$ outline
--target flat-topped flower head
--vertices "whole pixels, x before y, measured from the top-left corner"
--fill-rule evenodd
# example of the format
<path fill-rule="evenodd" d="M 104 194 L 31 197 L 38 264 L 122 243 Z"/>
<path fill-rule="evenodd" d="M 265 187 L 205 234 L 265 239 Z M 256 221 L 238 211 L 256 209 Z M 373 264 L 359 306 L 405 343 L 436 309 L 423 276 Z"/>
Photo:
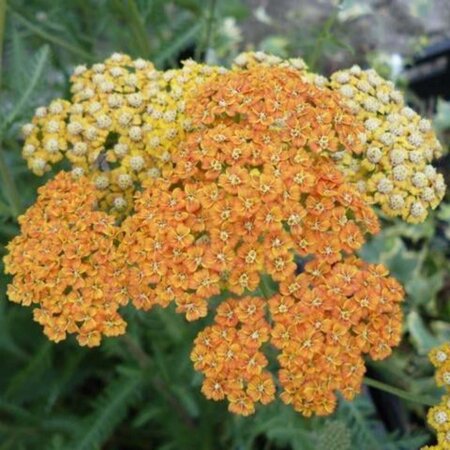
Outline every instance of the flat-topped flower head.
<path fill-rule="evenodd" d="M 410 223 L 416 223 L 424 221 L 430 209 L 434 209 L 441 201 L 445 192 L 445 183 L 442 175 L 437 173 L 432 164 L 433 159 L 441 156 L 441 148 L 429 121 L 422 118 L 404 103 L 403 95 L 394 88 L 393 84 L 379 76 L 373 69 L 363 70 L 356 66 L 350 69 L 338 71 L 331 76 L 330 87 L 340 93 L 357 118 L 364 123 L 367 140 L 364 152 L 358 155 L 345 153 L 336 159 L 348 179 L 357 185 L 367 201 L 379 205 L 384 212 L 390 216 L 398 216 Z"/>
<path fill-rule="evenodd" d="M 377 218 L 355 189 L 345 183 L 342 176 L 333 163 L 320 155 L 347 145 L 350 151 L 359 151 L 356 136 L 358 126 L 337 104 L 333 95 L 329 96 L 305 83 L 289 68 L 274 68 L 256 67 L 242 72 L 231 72 L 206 85 L 188 108 L 193 127 L 172 159 L 175 163 L 172 184 L 161 182 L 145 191 L 135 204 L 136 212 L 124 225 L 125 235 L 122 244 L 125 253 L 136 247 L 147 237 L 162 243 L 155 252 L 148 247 L 138 252 L 134 270 L 141 271 L 157 258 L 158 266 L 167 266 L 157 280 L 145 283 L 153 293 L 171 280 L 195 272 L 195 276 L 187 276 L 188 283 L 171 283 L 172 290 L 183 289 L 205 298 L 218 293 L 222 287 L 238 295 L 252 291 L 259 285 L 259 274 L 264 271 L 279 282 L 296 272 L 295 253 L 301 256 L 316 255 L 331 263 L 341 260 L 341 252 L 352 253 L 362 246 L 364 233 L 378 231 Z M 188 264 L 185 255 L 195 251 L 203 253 L 197 256 L 197 264 Z M 344 120 L 334 122 L 336 115 Z M 175 296 L 180 303 L 183 296 Z"/>
<path fill-rule="evenodd" d="M 371 358 L 377 360 L 386 358 L 400 341 L 402 328 L 402 315 L 400 303 L 403 299 L 403 290 L 397 281 L 390 277 L 387 269 L 381 265 L 367 264 L 353 256 L 333 264 L 329 264 L 314 260 L 306 264 L 304 272 L 280 284 L 280 294 L 269 300 L 273 328 L 271 342 L 280 352 L 278 359 L 280 365 L 279 378 L 282 389 L 281 399 L 306 416 L 313 414 L 326 415 L 332 413 L 336 404 L 336 392 L 340 392 L 345 399 L 352 400 L 360 391 L 365 371 L 364 355 L 368 354 Z"/>
<path fill-rule="evenodd" d="M 400 303 L 403 297 L 403 290 L 383 266 L 369 265 L 353 257 L 331 265 L 317 260 L 307 263 L 302 274 L 280 283 L 280 293 L 267 300 L 256 297 L 246 297 L 227 300 L 217 308 L 214 325 L 208 327 L 197 336 L 191 356 L 195 368 L 205 376 L 202 389 L 207 398 L 214 400 L 228 399 L 230 411 L 244 415 L 253 414 L 256 403 L 266 404 L 275 398 L 275 385 L 267 368 L 269 351 L 265 356 L 265 351 L 269 346 L 278 350 L 280 398 L 305 416 L 331 414 L 335 408 L 337 390 L 350 401 L 360 390 L 365 369 L 363 354 L 368 354 L 375 359 L 383 359 L 391 353 L 391 348 L 400 342 L 402 317 Z"/>
<path fill-rule="evenodd" d="M 355 188 L 348 184 L 328 156 L 345 148 L 350 152 L 361 151 L 359 123 L 341 105 L 337 95 L 302 80 L 296 71 L 287 67 L 255 66 L 247 69 L 233 71 L 203 86 L 195 100 L 186 105 L 193 125 L 173 159 L 174 167 L 172 180 L 157 180 L 137 197 L 134 214 L 121 224 L 124 234 L 120 247 L 130 271 L 128 291 L 134 306 L 145 309 L 174 302 L 189 321 L 207 315 L 210 298 L 226 290 L 234 297 L 218 307 L 214 324 L 199 335 L 192 356 L 197 368 L 206 376 L 203 391 L 208 398 L 228 400 L 232 411 L 246 415 L 252 413 L 257 402 L 269 401 L 273 396 L 272 379 L 263 370 L 266 366 L 261 347 L 269 337 L 280 352 L 280 383 L 284 388 L 283 399 L 305 415 L 331 413 L 335 402 L 334 391 L 341 390 L 348 399 L 358 391 L 364 371 L 363 352 L 379 359 L 386 357 L 399 340 L 401 319 L 399 304 L 404 292 L 383 266 L 367 266 L 349 256 L 362 246 L 365 234 L 379 231 L 376 216 Z M 309 368 L 324 356 L 324 342 L 331 342 L 332 354 L 325 353 L 330 367 L 314 385 Z M 280 286 L 280 295 L 266 301 L 261 298 L 261 274 L 266 274 Z M 247 356 L 258 361 L 258 387 L 254 387 L 243 367 Z M 296 346 L 303 332 L 312 337 L 312 351 L 298 355 Z M 318 320 L 298 326 L 295 322 L 308 315 Z M 302 355 L 310 355 L 305 364 L 290 365 L 290 355 L 296 360 L 305 362 Z M 293 304 L 299 313 L 282 316 Z M 311 400 L 315 387 L 321 390 L 316 403 Z M 296 378 L 308 381 L 306 391 L 302 390 Z M 283 346 L 295 329 L 290 348 Z M 304 264 L 308 274 L 296 275 Z M 274 302 L 280 302 L 278 312 L 271 309 Z M 353 354 L 348 359 L 344 356 L 351 346 Z M 342 348 L 335 342 L 342 337 Z M 205 341 L 215 343 L 209 348 Z"/>
<path fill-rule="evenodd" d="M 364 244 L 366 234 L 379 232 L 378 222 L 357 179 L 341 168 L 359 169 L 358 162 L 368 156 L 375 165 L 384 160 L 383 146 L 394 140 L 391 128 L 375 140 L 367 137 L 380 125 L 377 117 L 361 118 L 344 101 L 355 88 L 349 84 L 343 92 L 334 92 L 323 77 L 310 73 L 301 59 L 284 60 L 258 52 L 239 55 L 231 71 L 187 61 L 181 69 L 158 72 L 150 63 L 117 53 L 101 64 L 77 67 L 72 78 L 72 103 L 56 101 L 50 118 L 42 108 L 24 132 L 32 146 L 23 151 L 26 158 L 38 158 L 39 174 L 65 155 L 73 164 L 71 175 L 64 173 L 42 190 L 37 203 L 22 220 L 22 234 L 12 242 L 5 264 L 14 277 L 10 290 L 12 301 L 40 304 L 35 316 L 52 340 L 62 340 L 68 332 L 77 334 L 81 344 L 97 345 L 102 335 L 122 334 L 125 324 L 109 329 L 110 315 L 129 299 L 136 308 L 145 310 L 174 303 L 189 322 L 205 316 L 221 294 L 227 298 L 216 307 L 214 322 L 197 336 L 191 358 L 204 377 L 202 391 L 208 399 L 228 401 L 230 411 L 246 416 L 253 413 L 257 404 L 271 403 L 277 392 L 275 378 L 268 367 L 278 367 L 279 397 L 305 416 L 330 414 L 335 408 L 337 391 L 350 400 L 359 392 L 365 370 L 363 355 L 382 360 L 400 340 L 402 289 L 384 266 L 367 264 L 352 255 Z M 390 178 L 379 182 L 391 208 L 402 208 L 409 202 Z M 409 172 L 405 154 L 396 148 L 390 157 L 395 163 L 395 176 L 405 181 Z M 429 168 L 414 176 L 414 185 L 424 189 L 433 172 Z M 94 210 L 97 198 L 101 208 L 125 217 L 119 228 L 114 226 L 114 217 Z M 54 151 L 52 160 L 42 156 L 43 144 Z M 409 136 L 410 145 L 421 146 L 421 136 Z M 372 101 L 366 101 L 366 110 L 376 110 Z M 359 90 L 370 93 L 370 88 L 360 82 Z M 423 206 L 414 205 L 417 216 Z M 35 257 L 36 253 L 46 255 L 44 260 Z"/>
<path fill-rule="evenodd" d="M 265 300 L 257 297 L 245 297 L 239 300 L 231 299 L 224 302 L 218 307 L 214 325 L 208 327 L 197 336 L 191 356 L 195 369 L 203 373 L 205 377 L 202 387 L 202 391 L 207 398 L 217 401 L 227 399 L 229 403 L 229 410 L 234 413 L 246 416 L 255 412 L 255 403 L 268 404 L 275 398 L 275 384 L 271 374 L 267 369 L 268 361 L 261 350 L 262 345 L 270 339 L 270 325 L 265 319 Z"/>
<path fill-rule="evenodd" d="M 141 59 L 132 60 L 129 56 L 116 53 L 102 63 L 98 63 L 89 68 L 82 66 L 76 67 L 71 78 L 71 88 L 72 96 L 70 102 L 62 100 L 53 101 L 48 108 L 38 108 L 32 122 L 22 127 L 25 138 L 23 154 L 31 170 L 39 176 L 50 169 L 51 165 L 65 158 L 71 162 L 74 179 L 84 174 L 95 184 L 102 209 L 122 216 L 131 210 L 134 192 L 143 184 L 150 183 L 157 177 L 170 175 L 172 168 L 172 151 L 175 151 L 184 134 L 190 127 L 189 117 L 185 115 L 185 105 L 188 98 L 195 93 L 197 86 L 206 80 L 214 78 L 222 69 L 186 61 L 181 69 L 163 72 L 156 70 L 152 63 Z"/>
<path fill-rule="evenodd" d="M 103 336 L 116 336 L 125 333 L 126 324 L 118 312 L 118 308 L 129 301 L 124 286 L 125 266 L 118 256 L 114 243 L 118 231 L 114 224 L 114 218 L 103 212 L 95 211 L 96 195 L 94 186 L 85 178 L 74 181 L 69 173 L 61 172 L 56 178 L 40 188 L 37 201 L 19 219 L 21 234 L 14 238 L 7 247 L 9 252 L 4 259 L 6 272 L 13 276 L 7 292 L 10 300 L 25 306 L 34 306 L 34 319 L 43 326 L 44 332 L 50 340 L 57 342 L 65 339 L 68 334 L 75 334 L 80 345 L 98 346 Z"/>

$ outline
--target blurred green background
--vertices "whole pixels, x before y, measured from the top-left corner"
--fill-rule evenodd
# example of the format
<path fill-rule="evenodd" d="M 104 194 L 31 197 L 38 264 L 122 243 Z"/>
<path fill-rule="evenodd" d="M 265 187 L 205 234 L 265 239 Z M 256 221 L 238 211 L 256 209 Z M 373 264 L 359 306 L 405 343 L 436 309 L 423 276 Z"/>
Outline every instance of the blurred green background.
<path fill-rule="evenodd" d="M 435 387 L 432 368 L 426 356 L 431 347 L 450 339 L 450 202 L 448 197 L 424 224 L 414 226 L 383 218 L 383 232 L 368 242 L 361 253 L 366 260 L 385 263 L 406 288 L 404 339 L 391 358 L 381 363 L 368 362 L 369 376 L 404 392 L 403 398 L 366 386 L 355 402 L 340 401 L 338 410 L 331 417 L 306 419 L 278 401 L 261 409 L 247 419 L 229 414 L 225 404 L 207 401 L 200 393 L 201 376 L 193 371 L 189 358 L 193 338 L 209 319 L 190 325 L 172 311 L 156 309 L 150 313 L 126 311 L 129 327 L 127 337 L 108 340 L 98 349 L 79 348 L 72 338 L 57 345 L 50 343 L 32 320 L 32 310 L 9 303 L 6 297 L 7 280 L 0 261 L 0 450 L 142 450 L 270 450 L 414 450 L 435 440 L 425 421 L 427 407 L 413 398 L 437 402 L 442 393 Z M 31 119 L 35 108 L 56 97 L 69 95 L 69 75 L 76 64 L 98 62 L 116 51 L 152 60 L 159 68 L 177 67 L 181 60 L 189 57 L 227 65 L 241 50 L 261 50 L 283 56 L 302 56 L 312 68 L 326 74 L 354 63 L 371 66 L 409 90 L 400 68 L 428 43 L 445 37 L 450 31 L 450 3 L 445 0 L 340 1 L 260 0 L 13 0 L 0 0 L 0 95 L 0 258 L 6 253 L 5 244 L 19 232 L 16 216 L 35 200 L 36 188 L 54 174 L 39 179 L 28 172 L 21 155 L 20 127 Z M 449 145 L 450 103 L 441 99 L 428 108 L 411 92 L 407 94 L 412 106 L 433 119 L 445 148 Z M 448 175 L 448 155 L 439 164 Z"/>

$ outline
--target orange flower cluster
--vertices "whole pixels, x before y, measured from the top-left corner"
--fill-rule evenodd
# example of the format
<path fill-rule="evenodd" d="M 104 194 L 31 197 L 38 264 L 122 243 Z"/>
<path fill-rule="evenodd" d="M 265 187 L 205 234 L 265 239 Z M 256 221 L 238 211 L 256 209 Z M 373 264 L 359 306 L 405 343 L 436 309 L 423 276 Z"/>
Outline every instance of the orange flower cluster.
<path fill-rule="evenodd" d="M 14 277 L 9 289 L 10 300 L 27 305 L 36 303 L 35 317 L 51 340 L 60 341 L 69 333 L 76 334 L 81 345 L 98 345 L 102 337 L 123 334 L 126 326 L 117 309 L 130 300 L 136 308 L 147 310 L 156 305 L 164 307 L 171 303 L 191 321 L 207 315 L 210 299 L 226 291 L 233 296 L 218 306 L 214 323 L 198 335 L 192 354 L 195 368 L 204 374 L 203 393 L 213 400 L 228 399 L 230 411 L 244 415 L 254 413 L 256 403 L 266 404 L 274 399 L 276 390 L 263 347 L 270 345 L 278 351 L 279 378 L 282 400 L 304 415 L 332 413 L 338 390 L 349 400 L 359 391 L 365 369 L 362 354 L 378 359 L 387 357 L 400 338 L 402 289 L 383 266 L 366 264 L 352 255 L 363 245 L 365 234 L 379 231 L 378 219 L 356 187 L 348 183 L 336 164 L 338 154 L 362 155 L 366 145 L 364 126 L 343 103 L 340 94 L 329 89 L 324 78 L 307 72 L 302 60 L 281 61 L 257 53 L 242 55 L 230 73 L 189 62 L 180 71 L 157 72 L 150 63 L 117 54 L 90 69 L 79 67 L 73 79 L 73 104 L 57 100 L 38 114 L 33 124 L 25 127 L 30 165 L 39 172 L 63 156 L 64 151 L 76 166 L 72 174 L 62 173 L 41 190 L 37 203 L 20 219 L 23 233 L 10 244 L 5 267 Z M 118 227 L 113 217 L 94 209 L 112 206 L 115 213 L 131 212 L 133 192 L 146 188 L 135 195 L 134 210 Z M 268 280 L 276 294 L 271 296 L 261 283 Z"/>
<path fill-rule="evenodd" d="M 208 399 L 219 400 L 227 398 L 230 411 L 245 416 L 255 412 L 255 403 L 267 404 L 275 398 L 275 384 L 269 371 L 265 368 L 268 364 L 268 360 L 261 351 L 262 344 L 268 341 L 270 336 L 270 325 L 265 319 L 266 302 L 262 299 L 257 297 L 245 297 L 239 300 L 230 299 L 220 304 L 215 317 L 215 324 L 208 327 L 198 335 L 195 341 L 195 346 L 191 355 L 195 369 L 200 371 L 206 375 L 202 388 L 202 392 Z"/>
<path fill-rule="evenodd" d="M 345 184 L 342 176 L 332 163 L 320 156 L 321 149 L 337 149 L 340 144 L 358 151 L 357 138 L 358 125 L 338 107 L 337 100 L 301 81 L 291 69 L 278 68 L 268 71 L 260 67 L 221 77 L 220 81 L 210 83 L 191 106 L 193 125 L 199 127 L 188 134 L 175 159 L 173 184 L 161 182 L 145 191 L 135 205 L 136 213 L 123 223 L 125 235 L 120 246 L 131 266 L 131 297 L 136 306 L 147 308 L 156 303 L 166 303 L 164 292 L 169 290 L 181 309 L 185 309 L 191 320 L 206 315 L 205 300 L 225 288 L 238 295 L 255 290 L 259 284 L 259 273 L 266 272 L 276 281 L 286 280 L 296 271 L 295 254 L 303 256 L 314 254 L 331 264 L 341 259 L 341 251 L 352 253 L 362 245 L 364 231 L 377 232 L 378 224 L 375 214 L 364 203 L 356 190 Z"/>
<path fill-rule="evenodd" d="M 334 410 L 336 402 L 335 391 L 340 391 L 346 399 L 352 399 L 359 392 L 365 370 L 363 354 L 368 354 L 374 359 L 385 359 L 391 352 L 391 347 L 398 345 L 401 337 L 402 316 L 400 304 L 403 298 L 403 289 L 396 280 L 388 276 L 388 271 L 383 265 L 368 265 L 353 256 L 331 265 L 318 260 L 307 263 L 304 272 L 280 285 L 280 294 L 269 300 L 273 327 L 271 343 L 281 351 L 278 360 L 281 366 L 279 377 L 283 391 L 281 395 L 282 400 L 306 416 L 315 413 L 319 415 L 329 414 Z"/>
<path fill-rule="evenodd" d="M 231 411 L 246 415 L 254 412 L 255 402 L 267 403 L 273 396 L 273 381 L 264 369 L 267 363 L 260 349 L 270 333 L 274 345 L 280 349 L 280 381 L 285 390 L 282 399 L 306 415 L 331 413 L 335 399 L 333 391 L 341 389 L 349 399 L 358 391 L 364 369 L 361 353 L 369 353 L 375 358 L 385 358 L 399 341 L 401 317 L 398 305 L 403 291 L 382 266 L 365 266 L 357 259 L 343 259 L 345 254 L 353 254 L 364 243 L 364 232 L 378 232 L 376 216 L 353 187 L 347 185 L 337 168 L 324 154 L 346 147 L 351 153 L 360 151 L 359 124 L 339 106 L 339 98 L 300 79 L 294 69 L 281 67 L 267 68 L 255 66 L 239 72 L 232 72 L 204 86 L 196 100 L 187 106 L 194 126 L 174 158 L 174 175 L 170 181 L 159 181 L 142 193 L 135 204 L 136 213 L 122 223 L 124 234 L 119 248 L 130 266 L 129 291 L 132 302 L 138 308 L 148 309 L 157 304 L 165 306 L 173 300 L 190 321 L 207 315 L 208 299 L 224 290 L 245 298 L 229 300 L 217 309 L 216 324 L 199 334 L 192 357 L 197 368 L 207 375 L 202 390 L 211 399 L 228 398 Z M 280 294 L 269 301 L 271 310 L 285 302 L 299 313 L 273 314 L 273 331 L 264 318 L 266 314 L 264 301 L 247 295 L 258 292 L 262 272 L 280 284 Z M 296 276 L 298 257 L 307 258 L 315 256 L 315 262 L 307 264 L 307 273 Z M 302 346 L 310 337 L 314 343 L 312 349 Z M 283 327 L 292 345 L 283 342 Z M 247 318 L 243 312 L 248 306 L 254 312 Z"/>
<path fill-rule="evenodd" d="M 34 319 L 44 327 L 44 333 L 53 341 L 58 342 L 66 338 L 67 334 L 75 334 L 80 345 L 99 346 L 102 336 L 116 336 L 125 333 L 126 324 L 118 312 L 118 308 L 129 301 L 123 287 L 125 270 L 113 243 L 118 231 L 114 224 L 114 218 L 104 213 L 93 210 L 96 203 L 95 187 L 83 178 L 75 182 L 68 173 L 62 172 L 40 189 L 37 201 L 19 220 L 22 232 L 8 244 L 9 253 L 5 258 L 6 272 L 13 275 L 12 283 L 8 287 L 9 300 L 25 305 L 37 304 L 38 308 L 34 309 Z"/>
<path fill-rule="evenodd" d="M 265 404 L 273 400 L 275 392 L 273 380 L 266 368 L 268 361 L 260 347 L 267 342 L 280 351 L 278 358 L 280 368 L 278 378 L 283 391 L 280 396 L 283 402 L 293 405 L 294 409 L 306 416 L 313 414 L 324 415 L 332 413 L 336 404 L 335 391 L 341 391 L 344 397 L 350 400 L 359 392 L 365 370 L 363 354 L 368 353 L 373 359 L 383 359 L 391 353 L 391 348 L 400 342 L 402 317 L 399 303 L 403 297 L 403 290 L 383 266 L 366 264 L 353 257 L 332 265 L 315 260 L 306 264 L 304 272 L 280 284 L 280 293 L 265 301 L 256 297 L 228 300 L 218 307 L 214 325 L 207 328 L 197 336 L 191 357 L 195 368 L 205 375 L 202 390 L 206 397 L 215 400 L 229 399 L 229 411 L 244 415 L 253 413 L 257 402 Z M 271 320 L 267 320 L 268 308 Z"/>

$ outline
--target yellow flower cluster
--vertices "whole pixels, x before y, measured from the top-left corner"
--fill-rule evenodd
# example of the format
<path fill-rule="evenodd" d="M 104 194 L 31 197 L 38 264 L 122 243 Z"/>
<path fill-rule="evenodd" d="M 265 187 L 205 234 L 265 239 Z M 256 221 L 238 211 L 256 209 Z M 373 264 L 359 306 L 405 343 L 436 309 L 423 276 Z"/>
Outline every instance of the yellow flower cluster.
<path fill-rule="evenodd" d="M 441 155 L 441 147 L 428 120 L 422 118 L 404 103 L 403 95 L 394 88 L 393 83 L 385 80 L 372 69 L 364 70 L 354 65 L 351 69 L 338 71 L 331 76 L 330 87 L 339 92 L 358 119 L 364 123 L 366 139 L 365 150 L 362 155 L 352 155 L 347 152 L 342 152 L 334 155 L 335 159 L 344 171 L 349 181 L 353 182 L 364 195 L 367 201 L 380 205 L 381 209 L 389 216 L 401 216 L 403 220 L 412 223 L 422 222 L 426 217 L 430 208 L 435 208 L 443 198 L 445 187 L 443 176 L 437 172 L 430 162 Z"/>
<path fill-rule="evenodd" d="M 429 357 L 432 363 L 437 368 L 435 378 L 438 386 L 443 386 L 446 390 L 446 394 L 442 397 L 441 401 L 438 405 L 431 408 L 428 413 L 428 422 L 437 432 L 438 445 L 434 446 L 425 446 L 422 450 L 450 450 L 450 343 L 446 343 L 430 351 Z"/>
<path fill-rule="evenodd" d="M 72 165 L 72 174 L 75 179 L 85 174 L 96 186 L 101 208 L 106 211 L 122 214 L 130 211 L 134 192 L 142 185 L 149 184 L 156 178 L 169 175 L 172 168 L 172 157 L 185 132 L 190 129 L 190 120 L 185 114 L 186 100 L 194 94 L 197 86 L 207 80 L 212 79 L 225 69 L 198 64 L 192 61 L 186 61 L 180 70 L 157 71 L 151 63 L 142 59 L 132 60 L 126 55 L 116 53 L 102 63 L 95 64 L 89 69 L 84 66 L 77 66 L 72 77 L 72 101 L 55 100 L 47 107 L 38 108 L 31 123 L 22 127 L 25 139 L 23 154 L 31 170 L 41 176 L 52 165 L 66 157 Z"/>
<path fill-rule="evenodd" d="M 66 338 L 67 334 L 75 334 L 80 345 L 99 346 L 102 336 L 116 336 L 125 333 L 126 324 L 118 312 L 118 308 L 129 301 L 126 290 L 125 267 L 116 250 L 114 242 L 119 231 L 114 224 L 114 218 L 103 212 L 94 211 L 96 196 L 94 186 L 84 177 L 76 181 L 66 172 L 60 172 L 55 179 L 39 189 L 38 201 L 19 219 L 21 234 L 13 239 L 8 245 L 9 254 L 4 259 L 6 271 L 14 276 L 12 282 L 8 287 L 9 300 L 28 306 L 35 303 L 34 319 L 44 327 L 44 333 L 53 341 L 58 342 Z"/>

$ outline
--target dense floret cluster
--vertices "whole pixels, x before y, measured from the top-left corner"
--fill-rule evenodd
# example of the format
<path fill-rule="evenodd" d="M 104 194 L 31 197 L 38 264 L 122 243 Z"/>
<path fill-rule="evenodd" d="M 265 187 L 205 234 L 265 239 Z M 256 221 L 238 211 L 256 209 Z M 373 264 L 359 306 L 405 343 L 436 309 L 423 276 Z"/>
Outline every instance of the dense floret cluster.
<path fill-rule="evenodd" d="M 367 265 L 353 257 L 333 265 L 313 261 L 306 264 L 304 273 L 280 284 L 280 293 L 267 300 L 256 297 L 247 297 L 228 300 L 218 307 L 214 324 L 198 335 L 191 357 L 195 368 L 205 375 L 202 391 L 207 397 L 215 400 L 228 399 L 230 411 L 246 415 L 253 413 L 256 402 L 267 403 L 274 399 L 275 389 L 274 382 L 267 370 L 268 361 L 261 347 L 267 342 L 278 350 L 279 382 L 282 389 L 281 399 L 306 416 L 313 414 L 326 415 L 332 413 L 336 404 L 336 391 L 340 391 L 346 399 L 352 399 L 359 392 L 365 370 L 363 354 L 368 353 L 373 359 L 384 359 L 400 341 L 402 316 L 399 304 L 403 297 L 403 290 L 394 279 L 387 277 L 388 273 L 384 266 Z"/>
<path fill-rule="evenodd" d="M 13 275 L 13 281 L 8 287 L 9 300 L 28 306 L 33 304 L 37 306 L 34 310 L 34 319 L 44 327 L 45 334 L 56 343 L 65 339 L 67 334 L 75 334 L 80 345 L 94 346 L 99 345 L 102 336 L 118 336 L 125 332 L 126 325 L 117 309 L 128 302 L 125 286 L 125 267 L 116 250 L 114 242 L 118 232 L 113 217 L 94 209 L 96 198 L 94 186 L 85 178 L 74 181 L 68 173 L 62 172 L 40 189 L 37 201 L 19 220 L 21 227 L 21 234 L 12 240 L 8 246 L 9 253 L 5 258 L 6 272 Z"/>
<path fill-rule="evenodd" d="M 336 72 L 331 77 L 330 86 L 346 99 L 346 103 L 360 121 L 364 123 L 366 142 L 365 152 L 357 156 L 342 152 L 336 158 L 350 181 L 354 182 L 369 202 L 378 204 L 384 212 L 390 216 L 398 216 L 411 223 L 423 222 L 427 215 L 429 209 L 434 209 L 442 200 L 445 190 L 444 179 L 431 164 L 433 159 L 441 155 L 442 148 L 436 137 L 428 120 L 421 118 L 418 114 L 405 104 L 402 94 L 394 88 L 393 84 L 379 76 L 373 69 L 363 70 L 356 66 L 350 69 Z"/>
<path fill-rule="evenodd" d="M 303 60 L 296 58 L 286 60 L 260 52 L 252 53 L 241 53 L 234 61 L 235 69 L 263 66 L 268 68 L 279 67 L 289 67 L 298 71 L 302 80 L 338 93 L 355 117 L 362 123 L 364 128 L 359 137 L 363 144 L 363 151 L 359 153 L 351 153 L 342 148 L 333 154 L 333 158 L 344 174 L 347 181 L 355 185 L 369 204 L 376 204 L 389 216 L 398 216 L 410 223 L 424 222 L 430 209 L 434 209 L 442 200 L 446 188 L 443 176 L 437 173 L 431 161 L 441 156 L 442 148 L 432 129 L 430 121 L 421 117 L 406 105 L 402 94 L 394 88 L 393 83 L 385 80 L 372 69 L 363 70 L 358 66 L 335 72 L 329 80 L 322 76 L 308 71 Z"/>
<path fill-rule="evenodd" d="M 276 281 L 283 281 L 294 275 L 296 268 L 295 256 L 316 255 L 326 262 L 333 263 L 340 260 L 342 251 L 352 253 L 362 245 L 365 231 L 374 233 L 379 229 L 375 213 L 362 201 L 360 194 L 345 182 L 339 171 L 320 154 L 322 148 L 333 149 L 341 143 L 353 151 L 357 127 L 350 116 L 340 111 L 334 97 L 321 96 L 321 91 L 302 82 L 291 69 L 277 68 L 269 72 L 261 67 L 230 74 L 208 85 L 192 103 L 190 111 L 193 127 L 174 159 L 175 167 L 172 183 L 156 183 L 142 194 L 136 204 L 136 213 L 123 222 L 124 234 L 121 246 L 130 264 L 137 290 L 132 289 L 131 299 L 140 306 L 144 287 L 148 307 L 164 298 L 161 291 L 170 289 L 181 308 L 187 292 L 195 301 L 190 306 L 197 305 L 195 317 L 206 314 L 204 302 L 224 288 L 238 295 L 258 288 L 261 273 L 267 273 Z M 335 121 L 336 109 L 340 115 Z M 141 246 L 146 239 L 149 245 Z"/>
<path fill-rule="evenodd" d="M 269 71 L 259 65 L 249 69 L 230 73 L 204 86 L 189 110 L 193 127 L 174 159 L 174 180 L 147 188 L 137 201 L 135 214 L 124 222 L 124 237 L 121 244 L 125 258 L 131 265 L 130 296 L 135 306 L 144 309 L 174 301 L 189 321 L 207 315 L 209 299 L 225 290 L 236 297 L 218 306 L 215 324 L 199 334 L 192 356 L 196 367 L 206 375 L 202 391 L 211 399 L 228 398 L 231 411 L 246 415 L 252 413 L 256 402 L 268 403 L 274 396 L 274 387 L 261 346 L 268 340 L 279 350 L 280 378 L 283 400 L 305 415 L 331 413 L 336 403 L 335 391 L 340 390 L 350 399 L 359 391 L 365 367 L 360 354 L 367 353 L 378 359 L 385 358 L 400 339 L 402 289 L 383 266 L 366 266 L 359 260 L 343 256 L 355 252 L 364 243 L 364 233 L 378 231 L 377 219 L 355 188 L 347 184 L 338 170 L 323 153 L 336 151 L 341 144 L 351 152 L 359 152 L 358 125 L 349 113 L 341 109 L 336 97 L 301 80 L 291 68 L 276 67 Z M 265 301 L 253 295 L 261 295 L 261 274 L 266 274 L 279 285 L 280 293 Z M 296 275 L 302 263 L 306 272 Z"/>
<path fill-rule="evenodd" d="M 212 79 L 225 70 L 188 61 L 179 70 L 157 71 L 151 62 L 140 59 L 133 60 L 126 55 L 116 53 L 102 63 L 94 64 L 91 68 L 77 66 L 71 78 L 71 101 L 55 100 L 47 107 L 38 108 L 31 123 L 22 127 L 25 139 L 23 154 L 33 172 L 40 175 L 49 170 L 51 165 L 65 158 L 70 161 L 74 179 L 85 175 L 94 182 L 102 209 L 120 215 L 130 211 L 133 203 L 133 195 L 145 182 L 149 183 L 156 178 L 169 175 L 172 169 L 172 157 L 185 132 L 190 129 L 190 119 L 185 115 L 186 101 L 204 81 Z"/>
<path fill-rule="evenodd" d="M 378 203 L 386 213 L 414 222 L 425 219 L 428 207 L 435 207 L 443 194 L 444 182 L 429 163 L 440 149 L 428 123 L 404 106 L 401 96 L 374 72 L 355 68 L 334 74 L 331 81 L 308 71 L 302 59 L 284 60 L 258 52 L 239 55 L 231 70 L 188 62 L 179 70 L 157 71 L 150 62 L 115 53 L 103 63 L 74 69 L 71 101 L 55 100 L 46 108 L 38 108 L 32 123 L 24 126 L 25 142 L 23 153 L 31 169 L 39 176 L 65 157 L 72 165 L 72 172 L 62 172 L 40 190 L 37 202 L 20 218 L 21 232 L 9 245 L 4 267 L 14 277 L 8 291 L 11 300 L 24 305 L 36 304 L 35 317 L 50 339 L 57 342 L 74 333 L 81 345 L 98 346 L 102 337 L 124 334 L 126 324 L 117 310 L 129 302 L 136 308 L 146 310 L 171 304 L 191 322 L 214 310 L 214 322 L 197 335 L 191 357 L 195 368 L 204 375 L 202 391 L 211 400 L 228 400 L 230 412 L 245 415 L 253 414 L 256 405 L 269 403 L 277 396 L 305 416 L 330 414 L 335 408 L 337 391 L 350 400 L 359 392 L 365 370 L 364 358 L 385 359 L 401 339 L 403 289 L 383 265 L 367 264 L 355 256 L 368 235 L 379 232 L 379 222 L 370 204 Z M 439 379 L 447 380 L 445 370 Z"/>

